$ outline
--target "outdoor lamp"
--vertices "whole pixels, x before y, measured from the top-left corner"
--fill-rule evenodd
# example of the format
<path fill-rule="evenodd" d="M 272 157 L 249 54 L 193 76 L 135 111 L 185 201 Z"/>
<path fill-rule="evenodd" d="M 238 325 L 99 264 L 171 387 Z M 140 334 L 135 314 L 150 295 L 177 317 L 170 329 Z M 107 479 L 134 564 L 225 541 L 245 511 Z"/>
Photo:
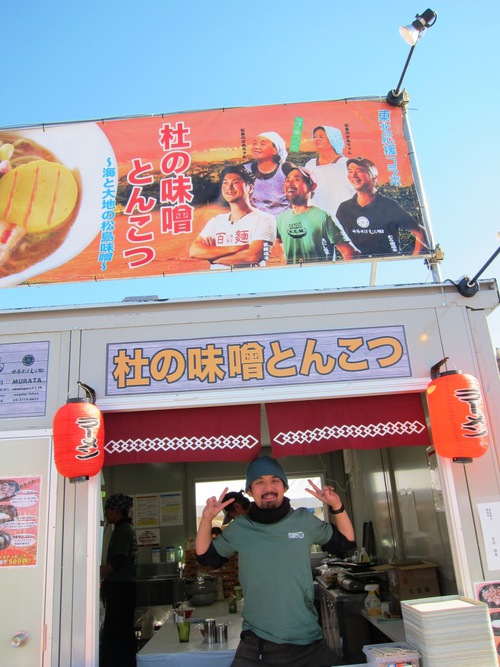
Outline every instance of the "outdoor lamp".
<path fill-rule="evenodd" d="M 67 478 L 73 483 L 85 481 L 99 473 L 103 465 L 104 457 L 104 419 L 99 409 L 95 404 L 95 391 L 78 380 L 77 384 L 87 393 L 86 397 L 68 398 L 66 404 L 59 409 L 54 416 L 53 425 L 54 455 L 56 468 L 60 474 Z"/>
<path fill-rule="evenodd" d="M 479 271 L 473 278 L 466 276 L 462 277 L 456 285 L 458 291 L 460 295 L 468 298 L 473 296 L 479 291 L 478 279 L 489 265 L 490 265 L 500 252 L 500 245 Z M 500 232 L 496 234 L 498 240 L 500 240 Z"/>
<path fill-rule="evenodd" d="M 416 19 L 409 25 L 400 27 L 400 34 L 407 44 L 411 46 L 415 46 L 419 38 L 423 37 L 426 29 L 434 24 L 437 18 L 437 13 L 430 9 L 426 9 L 422 15 L 416 15 Z"/>
<path fill-rule="evenodd" d="M 426 9 L 421 16 L 417 14 L 415 20 L 409 25 L 400 27 L 400 33 L 403 38 L 411 47 L 410 51 L 408 56 L 399 81 L 396 88 L 389 91 L 386 100 L 391 106 L 401 106 L 408 101 L 405 91 L 401 89 L 402 83 L 404 78 L 410 61 L 419 38 L 423 37 L 427 28 L 431 27 L 437 21 L 437 13 L 430 9 Z"/>

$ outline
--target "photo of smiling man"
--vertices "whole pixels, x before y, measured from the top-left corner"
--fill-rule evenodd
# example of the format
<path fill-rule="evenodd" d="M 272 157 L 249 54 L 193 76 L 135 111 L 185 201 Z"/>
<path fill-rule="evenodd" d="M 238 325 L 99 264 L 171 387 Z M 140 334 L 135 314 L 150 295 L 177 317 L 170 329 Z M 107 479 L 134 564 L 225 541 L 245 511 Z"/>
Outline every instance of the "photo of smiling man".
<path fill-rule="evenodd" d="M 401 254 L 400 235 L 400 230 L 407 230 L 416 238 L 412 254 L 417 255 L 423 246 L 424 230 L 409 213 L 402 208 L 398 202 L 379 193 L 377 184 L 378 170 L 372 161 L 363 157 L 357 157 L 347 160 L 347 177 L 357 193 L 351 198 L 340 204 L 336 216 L 348 235 L 352 238 L 363 256 L 379 256 Z"/>
<path fill-rule="evenodd" d="M 317 185 L 314 175 L 307 169 L 297 166 L 290 162 L 283 164 L 283 170 L 286 175 L 284 186 L 284 193 L 292 208 L 280 214 L 277 221 L 277 238 L 281 244 L 288 264 L 331 261 L 335 259 L 335 247 L 339 250 L 344 259 L 348 259 L 358 251 L 340 225 L 329 215 L 323 210 L 311 204 L 311 200 Z"/>
<path fill-rule="evenodd" d="M 251 205 L 250 198 L 256 178 L 242 165 L 224 167 L 220 176 L 222 196 L 229 205 L 229 213 L 222 213 L 211 218 L 191 246 L 190 257 L 209 261 L 212 269 L 220 269 L 232 266 L 240 268 L 265 265 L 276 239 L 276 220 L 271 214 L 258 210 Z"/>

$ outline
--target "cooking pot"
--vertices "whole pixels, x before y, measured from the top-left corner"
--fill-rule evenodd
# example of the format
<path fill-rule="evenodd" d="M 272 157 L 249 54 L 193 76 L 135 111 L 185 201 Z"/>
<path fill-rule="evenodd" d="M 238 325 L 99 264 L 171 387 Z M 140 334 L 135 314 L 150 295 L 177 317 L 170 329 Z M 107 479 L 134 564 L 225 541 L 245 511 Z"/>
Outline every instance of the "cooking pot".
<path fill-rule="evenodd" d="M 217 581 L 215 577 L 211 576 L 205 576 L 192 579 L 185 579 L 185 593 L 191 605 L 195 607 L 209 605 L 215 602 L 217 598 Z"/>

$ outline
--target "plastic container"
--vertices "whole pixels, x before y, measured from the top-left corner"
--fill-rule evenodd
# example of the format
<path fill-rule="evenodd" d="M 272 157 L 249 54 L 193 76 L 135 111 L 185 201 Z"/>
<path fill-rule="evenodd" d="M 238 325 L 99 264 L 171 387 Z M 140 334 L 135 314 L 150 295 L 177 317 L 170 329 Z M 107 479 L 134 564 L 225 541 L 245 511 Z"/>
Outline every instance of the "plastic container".
<path fill-rule="evenodd" d="M 365 586 L 365 589 L 368 593 L 365 599 L 364 604 L 365 610 L 369 616 L 382 616 L 382 610 L 381 601 L 377 594 L 379 588 L 377 584 L 369 584 Z"/>
<path fill-rule="evenodd" d="M 152 562 L 155 563 L 160 563 L 161 561 L 161 550 L 158 546 L 158 548 L 152 548 Z"/>
<path fill-rule="evenodd" d="M 417 649 L 404 642 L 398 643 L 388 643 L 364 646 L 363 651 L 366 656 L 367 664 L 373 667 L 420 667 L 420 654 Z"/>
<path fill-rule="evenodd" d="M 174 546 L 167 546 L 165 550 L 165 561 L 168 563 L 175 563 L 176 561 L 176 550 Z"/>

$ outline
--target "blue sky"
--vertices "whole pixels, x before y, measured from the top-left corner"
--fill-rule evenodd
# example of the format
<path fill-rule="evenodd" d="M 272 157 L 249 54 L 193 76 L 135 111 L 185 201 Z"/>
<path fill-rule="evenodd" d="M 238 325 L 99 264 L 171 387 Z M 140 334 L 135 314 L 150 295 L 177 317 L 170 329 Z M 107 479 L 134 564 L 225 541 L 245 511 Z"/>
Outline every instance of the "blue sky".
<path fill-rule="evenodd" d="M 329 0 L 262 0 L 174 1 L 88 0 L 38 2 L 27 0 L 2 6 L 2 26 L 9 36 L 1 68 L 0 128 L 226 107 L 263 105 L 383 95 L 396 86 L 409 51 L 397 30 L 427 8 L 411 0 L 359 0 L 355 4 Z M 498 247 L 499 215 L 492 202 L 497 196 L 500 141 L 497 129 L 500 95 L 497 84 L 500 61 L 497 43 L 500 8 L 499 0 L 483 0 L 477 3 L 434 1 L 429 6 L 439 13 L 437 22 L 417 45 L 404 82 L 410 96 L 409 117 L 435 239 L 445 251 L 441 277 L 455 282 L 464 275 L 473 276 Z M 43 286 L 4 288 L 0 291 L 0 309 L 118 301 L 129 295 L 157 294 L 161 299 L 269 292 L 269 279 L 259 284 L 253 271 L 238 275 L 180 277 L 81 284 L 76 286 Z M 273 292 L 343 286 L 344 277 L 339 269 L 311 268 L 273 271 Z M 421 261 L 384 263 L 378 270 L 378 285 L 432 281 L 431 276 Z M 489 318 L 493 344 L 500 348 L 500 307 Z M 500 258 L 482 276 L 500 279 Z"/>

